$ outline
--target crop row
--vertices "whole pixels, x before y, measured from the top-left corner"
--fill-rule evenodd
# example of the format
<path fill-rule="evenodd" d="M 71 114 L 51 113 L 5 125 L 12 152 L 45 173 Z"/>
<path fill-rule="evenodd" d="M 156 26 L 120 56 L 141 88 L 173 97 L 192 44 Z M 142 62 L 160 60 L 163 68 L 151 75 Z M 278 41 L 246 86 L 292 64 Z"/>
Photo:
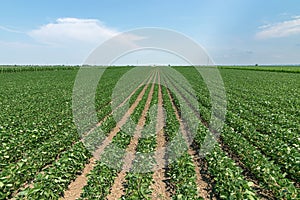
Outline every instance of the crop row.
<path fill-rule="evenodd" d="M 61 80 L 65 72 L 58 75 L 54 72 L 41 72 L 38 74 L 32 75 L 32 80 L 27 84 L 22 83 L 31 75 L 20 73 L 12 77 L 12 74 L 6 74 L 13 80 L 15 80 L 16 84 L 9 84 L 4 76 L 3 81 L 3 89 L 1 86 L 1 94 L 6 95 L 1 102 L 5 106 L 1 106 L 0 127 L 1 134 L 0 139 L 3 146 L 0 151 L 1 168 L 10 163 L 14 163 L 23 157 L 23 154 L 30 150 L 34 149 L 38 147 L 38 141 L 44 141 L 50 138 L 62 129 L 70 129 L 70 133 L 76 130 L 74 126 L 70 126 L 72 121 L 71 117 L 70 100 L 71 93 L 67 90 L 71 88 L 71 78 L 66 78 L 64 84 Z M 50 82 L 54 79 L 56 82 L 56 88 L 49 87 Z M 44 77 L 46 80 L 42 81 L 38 80 Z M 54 99 L 52 101 L 48 101 L 49 97 Z M 34 85 L 31 81 L 32 81 L 38 81 Z"/>
<path fill-rule="evenodd" d="M 150 195 L 152 192 L 150 186 L 154 180 L 152 178 L 153 174 L 152 169 L 156 163 L 154 156 L 154 151 L 157 145 L 156 138 L 157 109 L 154 109 L 157 104 L 158 100 L 158 85 L 156 84 L 154 88 L 152 99 L 150 105 L 150 110 L 147 111 L 146 122 L 141 134 L 141 138 L 138 141 L 136 149 L 135 158 L 132 163 L 132 167 L 130 172 L 127 172 L 125 177 L 126 181 L 125 188 L 125 193 L 122 197 L 122 199 L 150 199 Z"/>
<path fill-rule="evenodd" d="M 28 187 L 22 191 L 18 193 L 17 199 L 57 199 L 62 196 L 64 191 L 68 188 L 68 186 L 77 176 L 81 172 L 91 155 L 90 153 L 81 142 L 77 142 L 71 149 L 62 153 L 57 161 L 55 161 L 53 165 L 47 168 L 41 173 L 36 177 L 32 185 L 32 187 Z"/>
<path fill-rule="evenodd" d="M 235 132 L 234 133 L 234 129 L 230 128 L 225 125 L 223 133 L 221 134 L 221 138 L 240 159 L 245 165 L 255 176 L 260 182 L 259 182 L 261 186 L 273 192 L 277 199 L 290 199 L 297 198 L 299 191 L 293 184 L 290 180 L 285 177 L 285 174 L 282 174 L 280 168 L 267 158 L 259 151 L 254 147 L 244 138 Z"/>
<path fill-rule="evenodd" d="M 79 66 L 68 66 L 60 65 L 62 66 L 56 65 L 58 66 L 0 66 L 0 73 L 7 73 L 24 72 L 41 71 L 50 71 L 67 70 L 78 70 L 79 68 Z"/>
<path fill-rule="evenodd" d="M 167 173 L 170 182 L 170 186 L 169 186 L 173 193 L 172 198 L 175 199 L 181 199 L 184 197 L 190 199 L 198 199 L 198 194 L 196 180 L 195 167 L 192 161 L 192 157 L 187 152 L 188 148 L 180 130 L 180 126 L 179 122 L 176 117 L 175 111 L 173 108 L 172 102 L 166 87 L 162 87 L 163 101 L 163 106 L 166 111 L 166 124 L 164 129 L 167 140 L 168 147 L 167 151 L 168 159 L 168 166 Z"/>
<path fill-rule="evenodd" d="M 24 97 L 27 101 L 23 104 L 17 104 L 15 109 L 21 110 L 21 113 L 29 109 L 31 113 L 26 113 L 26 116 L 10 115 L 12 116 L 16 116 L 7 123 L 8 129 L 2 126 L 1 131 L 1 141 L 4 148 L 1 149 L 1 163 L 13 163 L 22 158 L 27 151 L 37 148 L 38 142 L 39 141 L 53 140 L 50 138 L 58 132 L 67 131 L 74 133 L 76 130 L 72 123 L 70 98 L 71 94 L 66 91 L 72 83 L 71 78 L 65 83 L 60 80 L 60 85 L 53 90 L 49 90 L 48 80 L 46 79 L 46 84 L 37 85 L 36 88 L 31 88 L 35 92 L 32 96 L 33 91 L 27 91 L 28 95 L 32 95 L 30 98 Z M 33 108 L 28 108 L 26 104 L 31 104 L 36 97 L 40 99 L 41 102 Z M 102 97 L 106 104 L 110 101 L 110 95 L 106 92 Z M 102 87 L 101 91 L 105 91 L 106 86 L 107 87 L 114 82 L 106 81 L 104 86 Z M 3 116 L 10 114 L 14 110 L 7 110 L 7 113 L 3 112 Z M 53 95 L 54 101 L 47 101 L 48 97 Z M 109 77 L 113 80 L 116 75 L 110 73 Z M 47 112 L 43 112 L 44 107 L 51 107 Z M 2 124 L 5 124 L 6 119 L 1 120 Z M 107 110 L 105 114 L 103 111 L 103 115 L 107 115 Z M 25 120 L 22 122 L 18 121 L 21 119 Z M 11 97 L 15 96 L 14 92 Z M 34 122 L 31 124 L 27 123 L 29 122 Z M 47 92 L 42 92 L 47 89 Z M 13 105 L 13 102 L 9 103 Z"/>
<path fill-rule="evenodd" d="M 103 122 L 100 126 L 96 126 L 91 132 L 84 136 L 84 143 L 86 146 L 90 151 L 94 151 L 101 143 L 105 138 L 109 132 L 110 131 L 110 127 L 112 127 L 116 126 L 116 120 L 120 120 L 116 115 L 122 113 L 120 114 L 124 115 L 128 108 L 125 106 L 120 106 L 123 104 L 127 105 L 126 104 L 128 101 L 128 96 L 124 101 L 109 114 L 105 122 Z M 133 95 L 138 94 L 137 97 L 141 93 L 144 88 L 141 83 L 141 85 L 136 89 L 136 91 Z M 132 95 L 129 98 L 130 100 L 132 97 Z M 119 94 L 122 95 L 123 97 L 123 94 Z"/>
<path fill-rule="evenodd" d="M 84 145 L 80 142 L 77 144 L 70 150 L 62 154 L 60 159 L 56 162 L 52 166 L 48 168 L 34 180 L 33 187 L 27 188 L 23 191 L 19 193 L 18 198 L 34 199 L 49 198 L 56 198 L 60 197 L 67 188 L 70 182 L 76 178 L 76 174 L 80 172 L 83 168 L 89 157 L 91 156 L 89 152 L 94 150 L 100 143 L 109 134 L 112 129 L 116 124 L 112 116 L 109 116 L 101 125 L 92 131 L 89 135 L 85 137 Z M 87 151 L 88 148 L 91 151 Z"/>
<path fill-rule="evenodd" d="M 297 138 L 291 137 L 290 140 L 296 142 L 292 144 L 294 145 L 290 145 L 277 138 L 276 136 L 265 134 L 260 133 L 256 131 L 256 127 L 253 125 L 251 121 L 242 119 L 238 115 L 234 113 L 229 109 L 227 112 L 226 122 L 231 126 L 238 132 L 242 134 L 251 141 L 252 144 L 260 148 L 263 153 L 275 161 L 278 165 L 282 166 L 282 170 L 288 174 L 290 178 L 297 179 L 299 176 L 299 148 Z M 200 99 L 207 99 L 203 95 L 199 89 L 197 94 Z M 205 112 L 205 109 L 209 109 L 202 105 L 202 111 Z M 209 119 L 203 118 L 207 121 Z M 196 82 L 193 83 L 196 84 Z"/>
<path fill-rule="evenodd" d="M 295 180 L 299 179 L 299 170 L 300 172 L 299 163 L 299 159 L 300 157 L 298 147 L 296 142 L 292 147 L 276 137 L 272 137 L 272 135 L 264 134 L 260 133 L 256 131 L 256 127 L 249 120 L 245 120 L 241 118 L 230 110 L 227 110 L 226 123 L 235 129 L 235 131 L 241 134 L 250 141 L 253 145 L 257 146 L 262 153 L 269 157 L 273 160 L 280 166 L 282 171 L 286 172 L 289 177 Z M 202 105 L 202 112 L 205 112 L 206 108 Z M 199 92 L 197 94 L 199 98 L 203 94 Z M 291 138 L 291 140 L 295 140 L 295 138 Z M 207 114 L 203 116 L 207 116 Z"/>
<path fill-rule="evenodd" d="M 246 181 L 244 176 L 242 174 L 242 169 L 238 167 L 232 159 L 230 159 L 214 141 L 215 140 L 211 132 L 201 123 L 201 119 L 198 119 L 199 123 L 197 132 L 193 134 L 194 138 L 194 141 L 198 148 L 200 156 L 204 156 L 205 162 L 207 163 L 208 171 L 214 181 L 214 189 L 217 193 L 217 197 L 218 196 L 222 199 L 227 199 L 230 197 L 234 199 L 251 199 L 255 199 L 257 198 L 254 191 L 251 187 L 253 183 Z M 185 111 L 186 112 L 190 113 L 190 116 L 195 116 L 194 108 L 188 107 L 184 107 Z M 174 91 L 178 96 L 180 98 L 184 98 L 180 92 L 180 88 L 173 87 Z M 168 86 L 172 87 L 169 79 L 165 75 L 165 80 Z M 205 148 L 209 148 L 210 147 L 207 152 L 205 152 Z M 189 123 L 188 121 L 184 123 Z M 204 142 L 206 143 L 204 147 Z"/>
<path fill-rule="evenodd" d="M 298 148 L 297 143 L 292 144 L 294 145 L 289 145 L 281 140 L 276 138 L 271 135 L 265 134 L 260 133 L 256 131 L 256 127 L 249 121 L 241 118 L 230 110 L 227 110 L 226 123 L 234 128 L 236 132 L 241 134 L 250 141 L 253 145 L 258 147 L 261 152 L 272 159 L 279 165 L 281 166 L 281 170 L 287 173 L 291 179 L 297 179 L 299 176 L 299 157 L 300 157 Z M 209 116 L 209 109 L 202 105 L 201 113 L 207 113 L 202 116 Z M 291 138 L 291 140 L 295 140 L 297 138 Z M 198 97 L 202 95 L 198 93 Z M 207 122 L 208 120 L 206 117 L 205 119 Z"/>
<path fill-rule="evenodd" d="M 289 198 L 297 196 L 297 191 L 291 181 L 285 178 L 280 171 L 280 168 L 268 160 L 248 142 L 244 138 L 240 137 L 238 133 L 233 133 L 229 136 L 235 137 L 235 143 L 232 143 L 233 139 L 228 139 L 229 135 L 228 132 L 228 128 L 226 132 L 225 129 L 221 136 L 225 142 L 229 145 L 231 149 L 234 149 L 234 151 L 240 158 L 249 169 L 255 174 L 257 178 L 259 178 L 265 187 L 272 190 L 278 198 L 284 198 L 282 197 Z M 261 166 L 259 170 L 263 169 L 264 174 L 257 170 L 253 170 L 258 166 Z M 246 135 L 250 135 L 249 131 Z M 264 143 L 264 145 L 267 144 L 269 145 L 269 143 Z M 238 153 L 239 151 L 244 153 Z M 295 170 L 294 173 L 298 173 Z M 270 177 L 272 180 L 274 181 L 270 181 Z M 242 123 L 236 123 L 239 124 L 244 124 Z M 285 193 L 282 192 L 284 189 Z M 252 135 L 254 138 L 256 136 Z M 291 159 L 294 157 L 290 158 Z"/>
<path fill-rule="evenodd" d="M 275 72 L 283 73 L 281 72 L 290 73 L 300 73 L 300 69 L 299 66 L 223 66 L 218 68 L 221 68 L 219 69 L 234 70 L 243 70 L 258 71 Z"/>
<path fill-rule="evenodd" d="M 132 121 L 128 120 L 121 129 L 113 138 L 111 143 L 105 148 L 103 153 L 99 161 L 97 161 L 96 165 L 88 176 L 88 184 L 83 188 L 83 192 L 80 196 L 84 199 L 104 199 L 108 195 L 116 177 L 121 170 L 123 165 L 124 164 L 122 160 L 126 152 L 125 149 L 130 144 L 131 138 L 133 134 L 131 133 L 136 129 L 132 125 Z M 139 110 L 143 108 L 146 102 L 148 95 L 150 91 L 150 87 L 146 85 L 147 89 L 142 99 L 139 103 L 135 110 Z M 142 112 L 135 112 L 131 115 L 140 115 Z"/>
<path fill-rule="evenodd" d="M 296 148 L 290 147 L 279 139 L 268 137 L 268 135 L 262 134 L 254 130 L 255 129 L 249 122 L 239 118 L 231 112 L 231 118 L 228 117 L 229 125 L 237 132 L 245 138 L 252 144 L 258 147 L 260 151 L 274 161 L 280 166 L 282 171 L 286 172 L 289 177 L 296 180 L 300 178 L 300 153 Z M 242 126 L 238 124 L 244 124 Z"/>
<path fill-rule="evenodd" d="M 1 183 L 1 197 L 5 198 L 9 197 L 24 184 L 35 178 L 36 174 L 46 166 L 52 166 L 58 158 L 64 155 L 63 151 L 72 151 L 75 142 L 79 140 L 79 136 L 72 121 L 70 104 L 71 96 L 72 77 L 70 71 L 57 73 L 53 72 L 40 72 L 37 74 L 30 74 L 33 81 L 40 81 L 41 75 L 46 79 L 40 84 L 36 84 L 31 83 L 28 85 L 21 84 L 17 86 L 12 94 L 23 87 L 30 87 L 35 86 L 36 88 L 27 91 L 29 98 L 21 99 L 25 101 L 25 104 L 18 104 L 14 109 L 22 108 L 21 113 L 30 108 L 31 114 L 25 115 L 20 124 L 18 118 L 14 121 L 7 123 L 1 119 L 1 123 L 5 126 L 1 126 L 1 139 L 3 147 L 1 150 L 4 160 L 1 161 L 0 183 Z M 37 113 L 36 117 L 31 113 L 36 111 L 32 107 L 26 108 L 26 104 L 33 101 L 36 90 L 40 90 L 41 94 L 45 95 L 35 107 Z M 19 73 L 14 76 L 17 83 L 26 80 L 26 76 L 21 78 L 20 77 L 27 74 Z M 49 90 L 54 76 L 58 79 L 56 88 Z M 3 116 L 14 111 L 7 109 Z M 55 99 L 55 101 L 46 101 L 46 97 Z M 13 137 L 7 137 L 8 141 L 4 138 L 10 134 L 14 133 Z M 53 112 L 48 113 L 40 109 L 46 109 Z M 13 105 L 16 101 L 12 101 L 9 105 Z M 20 128 L 20 133 L 15 132 Z M 47 90 L 47 93 L 42 92 L 43 90 Z M 13 131 L 8 134 L 8 130 Z M 68 74 L 67 79 L 64 75 Z M 17 146 L 17 141 L 20 141 Z M 113 72 L 111 75 L 115 76 Z M 64 81 L 60 80 L 61 77 Z M 51 111 L 48 107 L 51 107 Z M 50 118 L 56 118 L 55 120 Z M 39 121 L 41 119 L 44 121 Z"/>

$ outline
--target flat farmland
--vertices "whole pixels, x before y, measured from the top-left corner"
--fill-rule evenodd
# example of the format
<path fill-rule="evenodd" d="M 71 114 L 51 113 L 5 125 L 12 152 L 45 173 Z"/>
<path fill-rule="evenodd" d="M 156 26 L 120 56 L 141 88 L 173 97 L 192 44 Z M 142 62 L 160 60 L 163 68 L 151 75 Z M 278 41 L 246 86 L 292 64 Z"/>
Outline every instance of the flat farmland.
<path fill-rule="evenodd" d="M 97 119 L 97 124 L 93 127 L 85 127 L 84 132 L 79 135 L 74 118 L 73 98 L 74 86 L 79 67 L 69 67 L 56 66 L 47 68 L 39 67 L 3 67 L 0 72 L 0 199 L 300 199 L 300 67 L 219 67 L 224 84 L 227 108 L 223 126 L 217 141 L 205 156 L 199 155 L 206 136 L 214 132 L 209 125 L 212 113 L 212 104 L 209 91 L 204 80 L 194 67 L 179 66 L 171 68 L 184 77 L 192 88 L 193 94 L 184 82 L 166 71 L 163 67 L 153 67 L 140 73 L 140 78 L 133 77 L 129 84 L 123 86 L 125 93 L 118 91 L 120 95 L 113 95 L 114 90 L 122 76 L 139 67 L 106 67 L 96 90 L 94 102 Z M 184 108 L 197 123 L 197 129 L 191 132 L 189 121 L 181 114 Z M 179 101 L 186 101 L 186 107 L 181 106 Z M 196 107 L 190 100 L 197 99 Z M 180 156 L 173 158 L 180 151 Z"/>

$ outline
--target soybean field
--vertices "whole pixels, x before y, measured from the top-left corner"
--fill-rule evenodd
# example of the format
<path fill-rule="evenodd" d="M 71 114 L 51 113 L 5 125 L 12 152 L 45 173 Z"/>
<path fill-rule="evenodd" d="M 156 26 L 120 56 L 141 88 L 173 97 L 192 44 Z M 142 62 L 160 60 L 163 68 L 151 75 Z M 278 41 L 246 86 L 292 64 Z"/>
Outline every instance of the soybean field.
<path fill-rule="evenodd" d="M 0 199 L 172 199 L 300 199 L 300 67 L 218 67 L 224 84 L 226 99 L 216 98 L 217 102 L 211 102 L 211 94 L 205 80 L 194 67 L 182 66 L 172 67 L 157 66 L 148 68 L 128 66 L 103 68 L 103 74 L 98 82 L 92 102 L 84 102 L 92 94 L 77 96 L 84 106 L 92 103 L 96 114 L 97 122 L 91 125 L 87 113 L 81 113 L 85 108 L 74 108 L 74 92 L 85 92 L 82 88 L 74 88 L 80 67 L 55 66 L 51 67 L 1 67 L 0 76 Z M 210 125 L 212 114 L 218 118 L 219 114 L 212 112 L 212 107 L 226 102 L 226 111 L 221 130 L 214 130 Z M 211 138 L 211 148 L 205 154 L 201 153 L 207 138 Z M 127 74 L 130 80 L 126 84 L 118 83 Z M 82 116 L 83 121 L 74 118 L 74 113 Z M 170 73 L 164 68 L 169 68 L 175 73 Z M 219 136 L 214 138 L 214 133 L 219 131 Z M 138 73 L 129 74 L 136 69 Z M 180 74 L 181 79 L 173 74 Z M 220 89 L 216 84 L 216 92 Z"/>

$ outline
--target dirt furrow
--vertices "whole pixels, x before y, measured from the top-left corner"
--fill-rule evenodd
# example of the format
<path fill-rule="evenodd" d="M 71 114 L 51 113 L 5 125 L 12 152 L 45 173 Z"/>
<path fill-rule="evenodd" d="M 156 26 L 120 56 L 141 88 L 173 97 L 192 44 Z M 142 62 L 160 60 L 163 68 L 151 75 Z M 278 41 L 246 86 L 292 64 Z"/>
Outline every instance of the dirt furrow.
<path fill-rule="evenodd" d="M 116 126 L 110 133 L 108 137 L 106 137 L 106 138 L 99 147 L 94 153 L 94 157 L 97 159 L 99 159 L 104 150 L 111 142 L 113 137 L 120 131 L 121 127 L 125 124 L 127 120 L 133 112 L 138 105 L 144 95 L 148 85 L 150 84 L 151 80 L 153 80 L 153 78 L 151 78 L 143 89 L 141 93 L 139 94 L 137 99 L 136 100 L 128 110 L 126 113 L 116 125 Z"/>
<path fill-rule="evenodd" d="M 242 173 L 246 180 L 254 183 L 254 187 L 253 187 L 257 192 L 261 199 L 275 199 L 274 195 L 271 191 L 260 186 L 258 181 L 250 170 L 242 163 L 240 158 L 230 149 L 228 145 L 227 145 L 223 142 L 222 137 L 218 137 L 220 138 L 217 138 L 217 142 L 219 143 L 221 148 L 229 158 L 231 158 L 236 164 L 236 165 L 240 167 L 243 171 Z M 169 80 L 173 86 L 177 91 L 194 113 L 196 117 L 200 120 L 202 124 L 208 128 L 209 128 L 209 123 L 204 120 L 199 114 L 196 110 L 197 110 L 189 101 L 178 89 L 171 80 Z M 209 183 L 212 179 L 208 177 L 208 172 L 203 172 L 205 173 L 201 173 L 204 178 L 208 180 Z M 201 166 L 206 166 L 207 169 L 206 162 L 201 158 L 200 157 L 198 163 L 202 163 Z M 197 145 L 193 143 L 192 145 L 194 150 L 195 149 L 200 149 Z M 210 130 L 214 133 L 216 133 L 215 130 Z"/>
<path fill-rule="evenodd" d="M 68 190 L 65 191 L 64 195 L 63 200 L 70 200 L 75 199 L 80 197 L 83 188 L 87 183 L 87 176 L 94 167 L 95 165 L 95 161 L 100 158 L 100 156 L 103 151 L 107 145 L 109 145 L 112 139 L 126 122 L 129 117 L 137 106 L 140 101 L 145 93 L 146 90 L 148 85 L 151 81 L 152 80 L 154 75 L 151 75 L 147 83 L 144 87 L 140 94 L 138 96 L 136 100 L 117 124 L 115 128 L 111 131 L 108 137 L 104 140 L 100 146 L 96 151 L 90 161 L 85 167 L 83 170 L 83 173 L 79 176 L 69 185 Z M 144 82 L 132 92 L 116 109 L 123 106 L 137 90 L 138 88 L 144 84 Z M 100 123 L 97 125 L 99 126 L 102 124 Z"/>
<path fill-rule="evenodd" d="M 154 199 L 158 199 L 163 200 L 170 199 L 170 195 L 166 188 L 166 185 L 164 181 L 166 180 L 165 175 L 165 169 L 167 165 L 166 154 L 166 142 L 163 128 L 164 126 L 164 121 L 163 104 L 161 87 L 160 82 L 160 76 L 158 73 L 158 85 L 159 83 L 158 100 L 157 120 L 156 129 L 157 136 L 156 141 L 157 139 L 157 145 L 155 153 L 155 157 L 157 164 L 153 169 L 154 173 L 153 175 L 153 179 L 154 183 L 151 186 L 152 191 L 152 195 L 151 198 Z"/>
<path fill-rule="evenodd" d="M 122 101 L 122 103 L 121 103 L 115 108 L 107 115 L 98 123 L 92 128 L 87 132 L 84 134 L 82 135 L 86 137 L 88 135 L 92 132 L 104 122 L 102 121 L 104 121 L 115 112 L 115 111 L 124 106 L 124 105 L 132 96 L 138 89 L 144 85 L 147 80 L 147 79 L 151 80 L 152 75 L 151 75 L 146 79 L 137 87 L 133 90 L 127 98 Z M 112 102 L 113 101 L 110 101 L 110 105 Z"/>
<path fill-rule="evenodd" d="M 146 102 L 146 103 L 141 115 L 141 116 L 136 127 L 136 129 L 134 135 L 131 140 L 130 143 L 126 149 L 126 154 L 124 160 L 124 164 L 122 169 L 115 180 L 110 192 L 110 193 L 107 197 L 108 200 L 113 200 L 121 198 L 121 197 L 124 193 L 124 189 L 123 184 L 125 181 L 126 172 L 130 170 L 132 166 L 132 161 L 134 160 L 135 156 L 135 150 L 137 146 L 139 138 L 140 138 L 142 129 L 143 128 L 145 124 L 147 111 L 149 110 L 150 105 L 154 89 L 154 85 L 155 81 L 154 80 Z"/>
<path fill-rule="evenodd" d="M 96 126 L 90 129 L 90 130 L 83 134 L 83 136 L 87 136 L 88 135 L 94 130 L 98 127 L 102 125 L 101 124 L 119 108 L 123 106 L 140 87 L 149 79 L 154 75 L 152 74 L 150 74 L 138 87 L 134 89 L 130 95 L 119 105 L 111 112 L 109 113 L 95 125 Z M 26 183 L 16 191 L 14 192 L 13 197 L 17 196 L 19 192 L 24 190 L 27 188 L 33 188 L 34 180 L 32 180 Z M 81 184 L 78 181 L 78 184 L 76 181 L 83 180 L 81 176 L 84 174 L 82 174 L 78 176 L 78 179 L 80 180 L 77 180 L 77 178 L 70 184 L 73 184 L 72 188 L 79 188 L 76 186 Z M 88 169 L 91 169 L 95 159 L 93 158 L 91 158 L 88 164 L 87 163 L 83 171 L 83 172 Z M 47 168 L 53 165 L 51 164 L 47 164 L 47 165 L 43 167 L 41 171 L 39 173 L 43 174 L 43 171 Z M 60 157 L 60 154 L 66 150 L 62 150 L 64 151 L 61 151 L 59 155 L 58 155 L 53 163 L 57 161 Z M 111 101 L 106 104 L 111 104 L 112 101 Z M 79 141 L 83 142 L 83 138 Z M 73 142 L 72 147 L 73 145 L 77 142 Z M 71 185 L 68 187 L 70 188 Z M 90 170 L 88 170 L 89 173 Z M 72 183 L 75 182 L 76 182 L 76 183 Z M 66 191 L 67 192 L 69 189 Z"/>
<path fill-rule="evenodd" d="M 82 188 L 87 184 L 87 177 L 86 177 L 89 172 L 94 168 L 95 162 L 96 160 L 93 158 L 91 158 L 88 163 L 83 170 L 82 174 L 81 174 L 69 185 L 68 190 L 65 191 L 64 196 L 62 199 L 67 200 L 73 200 L 79 198 L 81 193 Z"/>
<path fill-rule="evenodd" d="M 175 112 L 176 117 L 179 122 L 180 126 L 180 130 L 186 143 L 188 146 L 188 153 L 192 158 L 193 163 L 195 167 L 196 181 L 198 193 L 199 196 L 205 199 L 211 199 L 211 197 L 208 191 L 209 187 L 209 184 L 205 181 L 203 180 L 201 175 L 200 173 L 201 167 L 199 161 L 198 163 L 199 157 L 196 151 L 191 148 L 191 139 L 189 136 L 189 132 L 188 134 L 187 129 L 182 121 L 182 120 L 179 115 L 178 110 L 175 105 L 172 98 L 169 89 L 168 91 L 168 95 L 172 103 L 172 106 Z"/>

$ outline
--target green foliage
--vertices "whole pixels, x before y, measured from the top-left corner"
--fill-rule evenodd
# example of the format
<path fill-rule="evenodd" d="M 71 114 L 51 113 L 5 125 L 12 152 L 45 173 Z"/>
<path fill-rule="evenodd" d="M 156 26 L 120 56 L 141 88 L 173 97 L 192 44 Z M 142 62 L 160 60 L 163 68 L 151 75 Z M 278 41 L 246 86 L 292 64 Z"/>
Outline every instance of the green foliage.
<path fill-rule="evenodd" d="M 132 125 L 128 119 L 125 124 L 117 134 L 113 138 L 111 144 L 106 147 L 100 159 L 97 163 L 95 167 L 88 176 L 88 183 L 83 189 L 83 193 L 81 194 L 81 198 L 86 199 L 105 199 L 109 193 L 112 186 L 117 175 L 121 170 L 123 165 L 123 161 L 126 151 L 127 146 L 129 145 L 135 129 Z M 140 119 L 142 113 L 141 111 L 144 107 L 151 87 L 146 85 L 147 89 L 142 99 L 137 106 L 132 114 L 133 118 L 137 120 Z"/>
<path fill-rule="evenodd" d="M 154 152 L 157 145 L 156 141 L 156 137 L 157 109 L 153 110 L 147 110 L 146 117 L 146 122 L 141 134 L 141 138 L 139 138 L 138 143 L 136 149 L 135 158 L 132 162 L 132 168 L 130 172 L 126 173 L 125 180 L 126 178 L 125 191 L 125 195 L 123 195 L 121 199 L 151 199 L 150 195 L 152 194 L 150 186 L 153 182 L 152 176 L 153 172 L 151 171 L 156 163 L 154 156 Z M 150 104 L 150 109 L 154 105 L 156 105 L 158 101 L 158 85 L 155 85 L 152 97 Z"/>
<path fill-rule="evenodd" d="M 299 124 L 295 123 L 297 120 L 299 103 L 297 100 L 299 84 L 297 80 L 298 74 L 249 71 L 230 70 L 226 69 L 221 71 L 223 76 L 228 99 L 228 107 L 225 127 L 221 135 L 222 140 L 247 168 L 255 177 L 259 182 L 260 187 L 265 188 L 273 193 L 276 198 L 283 199 L 295 199 L 299 196 L 299 191 L 292 182 L 299 179 L 299 141 L 296 140 L 299 130 Z M 205 103 L 209 98 L 208 94 L 203 93 L 202 88 L 194 87 L 197 93 L 200 108 L 202 116 L 208 116 L 210 107 Z M 192 85 L 199 85 L 203 84 L 203 80 L 193 73 L 193 69 L 176 68 L 186 76 Z M 215 185 L 218 188 L 221 181 L 219 178 Z M 228 192 L 232 191 L 232 187 L 226 186 Z M 215 153 L 213 152 L 206 157 L 210 158 Z M 209 117 L 204 117 L 205 121 L 209 121 Z M 198 140 L 199 142 L 205 136 L 201 136 Z M 212 172 L 217 178 L 218 174 Z M 228 198 L 229 193 L 223 197 Z M 288 92 L 292 94 L 287 96 Z M 227 162 L 221 161 L 222 164 Z M 223 190 L 216 189 L 221 192 Z M 208 164 L 210 163 L 208 158 Z"/>
<path fill-rule="evenodd" d="M 59 199 L 70 183 L 81 172 L 91 156 L 89 152 L 95 150 L 116 125 L 116 119 L 123 116 L 128 108 L 120 107 L 116 118 L 111 115 L 113 111 L 111 106 L 113 102 L 121 103 L 122 99 L 111 99 L 111 95 L 118 80 L 128 71 L 131 67 L 108 68 L 100 81 L 96 92 L 95 105 L 99 121 L 109 114 L 104 122 L 85 137 L 84 145 L 79 141 L 80 137 L 72 118 L 72 93 L 78 67 L 57 66 L 53 67 L 45 67 L 29 66 L 23 67 L 1 66 L 0 71 L 0 169 L 0 199 L 12 198 L 16 192 L 16 199 Z M 256 192 L 256 186 L 269 191 L 276 199 L 298 199 L 300 192 L 295 183 L 300 179 L 299 141 L 300 79 L 297 67 L 258 67 L 220 67 L 227 95 L 227 106 L 226 123 L 221 135 L 222 144 L 229 148 L 216 144 L 203 160 L 207 165 L 207 171 L 212 179 L 217 198 L 224 199 L 259 199 L 261 195 Z M 198 199 L 195 170 L 192 158 L 187 152 L 188 148 L 181 134 L 178 121 L 166 88 L 162 86 L 163 98 L 163 105 L 166 111 L 164 131 L 169 145 L 167 151 L 169 164 L 167 170 L 168 179 L 173 199 Z M 151 199 L 152 190 L 150 186 L 153 182 L 151 169 L 157 164 L 154 158 L 154 153 L 157 146 L 156 137 L 157 109 L 146 112 L 146 122 L 137 146 L 131 172 L 126 173 L 125 192 L 121 199 Z M 88 184 L 84 187 L 81 199 L 105 199 L 123 165 L 123 159 L 136 127 L 127 122 L 105 149 L 100 160 L 88 176 Z M 194 142 L 200 149 L 206 136 L 213 137 L 205 125 L 210 121 L 211 113 L 210 94 L 203 79 L 194 68 L 188 67 L 175 68 L 185 76 L 196 92 L 202 122 L 194 135 Z M 167 85 L 183 85 L 174 91 L 169 91 L 178 112 L 187 111 L 192 119 L 195 108 L 190 104 L 182 108 L 178 99 L 182 98 L 189 99 L 192 94 L 180 80 L 175 84 L 172 75 L 164 75 L 162 79 Z M 138 122 L 144 109 L 151 86 L 148 86 L 143 97 L 130 117 L 134 123 Z M 137 89 L 128 102 L 130 106 L 135 102 L 145 85 Z M 155 85 L 150 107 L 158 103 L 158 85 Z M 251 172 L 258 185 L 254 186 L 240 166 Z M 139 84 L 138 80 L 134 80 L 124 88 L 130 92 Z M 19 191 L 22 186 L 31 182 L 33 180 L 33 187 Z M 87 119 L 85 130 L 91 130 Z M 187 119 L 185 123 L 191 125 L 192 120 Z M 230 158 L 233 153 L 238 162 Z M 218 99 L 217 103 L 221 105 L 223 99 Z M 137 173 L 140 171 L 147 171 L 147 173 Z"/>
<path fill-rule="evenodd" d="M 75 158 L 70 157 L 70 165 L 74 161 L 74 167 L 77 169 L 84 167 L 83 163 L 85 162 L 80 156 L 85 150 L 74 145 L 79 139 L 79 135 L 76 127 L 73 121 L 72 110 L 72 92 L 74 81 L 76 77 L 77 70 L 54 70 L 48 71 L 42 70 L 38 72 L 30 71 L 13 73 L 0 74 L 1 78 L 0 113 L 0 137 L 2 148 L 0 148 L 0 164 L 1 168 L 0 175 L 0 195 L 1 199 L 8 198 L 24 184 L 38 177 L 42 180 L 46 176 L 40 176 L 41 172 L 45 166 L 54 166 L 57 177 L 56 183 L 59 189 L 56 189 L 52 195 L 59 195 L 65 186 L 60 186 L 60 180 L 67 184 L 75 177 L 79 170 L 72 170 L 72 167 L 64 164 L 70 171 L 67 173 L 56 173 L 56 170 L 63 168 L 56 165 L 57 158 L 62 158 L 65 153 L 71 151 L 75 148 L 79 153 L 77 162 Z M 111 85 L 115 78 L 130 69 L 126 69 L 108 69 L 106 80 L 99 87 L 98 92 L 105 91 L 108 85 Z M 110 100 L 110 96 L 107 92 L 100 104 L 106 105 Z M 41 191 L 41 184 L 37 184 L 29 193 L 35 195 L 38 190 Z M 113 120 L 108 121 L 102 129 L 108 131 L 105 127 L 116 125 Z M 50 193 L 45 190 L 45 196 Z M 109 110 L 103 114 L 107 115 Z M 50 180 L 48 175 L 46 180 Z M 55 191 L 61 191 L 57 194 Z"/>
<path fill-rule="evenodd" d="M 195 168 L 191 157 L 187 152 L 187 147 L 185 142 L 181 135 L 179 130 L 180 124 L 176 117 L 175 112 L 172 106 L 171 99 L 170 99 L 166 88 L 162 86 L 163 100 L 163 104 L 166 111 L 166 121 L 165 132 L 170 145 L 167 152 L 168 158 L 168 164 L 169 162 L 167 173 L 170 179 L 170 183 L 174 190 L 174 194 L 171 199 L 182 199 L 186 198 L 189 199 L 197 199 L 198 194 L 197 190 Z"/>

